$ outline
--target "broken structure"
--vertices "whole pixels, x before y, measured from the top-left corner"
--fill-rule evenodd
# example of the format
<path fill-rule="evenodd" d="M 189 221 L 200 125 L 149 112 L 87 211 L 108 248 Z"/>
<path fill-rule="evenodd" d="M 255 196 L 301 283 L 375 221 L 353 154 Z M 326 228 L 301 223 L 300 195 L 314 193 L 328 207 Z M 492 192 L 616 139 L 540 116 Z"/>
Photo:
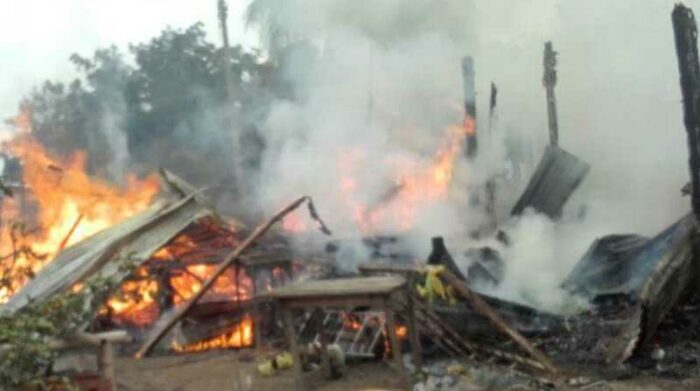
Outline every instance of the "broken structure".
<path fill-rule="evenodd" d="M 0 310 L 6 314 L 15 313 L 32 301 L 41 301 L 60 293 L 81 288 L 84 282 L 95 275 L 119 282 L 119 288 L 105 304 L 89 328 L 101 331 L 122 328 L 129 329 L 137 341 L 142 339 L 161 316 L 177 308 L 200 291 L 203 282 L 234 248 L 240 245 L 239 233 L 246 228 L 223 220 L 199 191 L 169 172 L 163 172 L 164 197 L 152 204 L 147 210 L 65 249 L 8 301 Z M 213 287 L 181 324 L 179 341 L 173 341 L 170 348 L 176 351 L 188 351 L 199 348 L 253 345 L 253 331 L 251 301 L 257 290 L 284 283 L 291 279 L 291 256 L 285 241 L 277 238 L 242 257 L 240 264 L 226 269 Z"/>

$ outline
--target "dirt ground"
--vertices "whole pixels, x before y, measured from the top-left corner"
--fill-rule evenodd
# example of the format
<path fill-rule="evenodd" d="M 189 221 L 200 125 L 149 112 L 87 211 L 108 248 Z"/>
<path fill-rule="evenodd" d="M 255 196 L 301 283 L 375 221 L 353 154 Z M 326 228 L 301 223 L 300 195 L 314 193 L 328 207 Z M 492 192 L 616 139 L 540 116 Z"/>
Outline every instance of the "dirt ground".
<path fill-rule="evenodd" d="M 139 360 L 128 358 L 120 358 L 116 364 L 116 371 L 119 391 L 224 391 L 293 390 L 294 382 L 291 370 L 280 371 L 275 377 L 261 377 L 257 371 L 258 362 L 251 352 L 239 351 L 221 351 L 181 356 L 156 357 Z M 373 362 L 349 365 L 344 376 L 338 380 L 325 380 L 317 372 L 306 376 L 306 388 L 310 390 L 335 391 L 346 390 L 410 390 L 411 386 L 407 378 L 398 374 L 384 363 Z M 687 379 L 683 380 L 646 377 L 612 381 L 591 381 L 586 384 L 565 387 L 572 390 L 617 391 L 651 391 L 700 390 L 700 379 Z M 540 388 L 534 385 L 510 385 L 506 387 L 491 379 L 484 379 L 483 375 L 473 373 L 462 377 L 456 385 L 450 387 L 442 386 L 446 390 L 535 390 Z"/>
<path fill-rule="evenodd" d="M 136 360 L 129 358 L 121 358 L 115 363 L 119 391 L 232 391 L 293 390 L 294 382 L 291 369 L 282 371 L 272 377 L 261 377 L 257 371 L 258 360 L 249 352 L 221 351 L 182 356 L 159 357 Z M 325 380 L 315 374 L 308 375 L 305 380 L 308 389 L 328 391 L 351 390 L 401 390 L 410 389 L 407 381 L 385 364 L 381 363 L 351 364 L 342 378 L 338 380 Z"/>

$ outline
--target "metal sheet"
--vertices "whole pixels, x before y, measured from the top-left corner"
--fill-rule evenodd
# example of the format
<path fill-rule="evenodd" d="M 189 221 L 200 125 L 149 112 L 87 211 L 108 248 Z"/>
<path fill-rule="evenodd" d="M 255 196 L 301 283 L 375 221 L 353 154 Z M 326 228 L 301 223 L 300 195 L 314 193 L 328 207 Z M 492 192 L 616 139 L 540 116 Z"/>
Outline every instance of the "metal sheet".
<path fill-rule="evenodd" d="M 511 211 L 511 215 L 520 215 L 529 207 L 554 219 L 558 218 L 561 214 L 563 206 L 588 173 L 590 166 L 573 155 L 558 147 L 549 145 L 545 151 L 536 170 L 523 193 Z"/>
<path fill-rule="evenodd" d="M 7 304 L 0 308 L 0 312 L 12 314 L 33 300 L 44 300 L 71 287 L 75 284 L 99 272 L 104 277 L 114 277 L 118 279 L 125 278 L 121 260 L 127 260 L 136 266 L 147 260 L 151 255 L 194 221 L 203 217 L 213 215 L 213 211 L 190 196 L 176 201 L 159 201 L 145 211 L 94 235 L 64 250 L 9 300 Z"/>

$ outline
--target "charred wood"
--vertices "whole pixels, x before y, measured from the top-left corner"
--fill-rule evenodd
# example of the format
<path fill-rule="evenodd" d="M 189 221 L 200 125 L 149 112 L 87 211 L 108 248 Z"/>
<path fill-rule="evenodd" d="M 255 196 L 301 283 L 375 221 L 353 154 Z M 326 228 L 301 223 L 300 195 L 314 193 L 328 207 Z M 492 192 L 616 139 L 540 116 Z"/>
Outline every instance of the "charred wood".
<path fill-rule="evenodd" d="M 679 3 L 672 12 L 672 18 L 680 77 L 680 84 L 683 98 L 684 122 L 688 138 L 689 156 L 689 164 L 691 179 L 691 191 L 692 205 L 696 218 L 700 218 L 700 61 L 698 57 L 697 40 L 697 26 L 693 11 Z"/>
<path fill-rule="evenodd" d="M 429 265 L 443 265 L 453 274 L 463 281 L 467 280 L 466 279 L 445 246 L 444 239 L 441 237 L 432 237 L 432 251 L 428 258 L 427 263 Z"/>

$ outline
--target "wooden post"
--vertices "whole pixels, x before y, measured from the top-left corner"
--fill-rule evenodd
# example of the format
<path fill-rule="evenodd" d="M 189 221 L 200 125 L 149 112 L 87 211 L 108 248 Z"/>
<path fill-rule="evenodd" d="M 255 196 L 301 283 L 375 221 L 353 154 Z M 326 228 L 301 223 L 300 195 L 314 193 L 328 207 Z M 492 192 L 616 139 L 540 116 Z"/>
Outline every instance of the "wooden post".
<path fill-rule="evenodd" d="M 327 348 L 327 337 L 326 332 L 323 326 L 319 332 L 320 352 L 319 351 L 321 361 L 321 365 L 323 370 L 328 378 L 332 378 L 332 372 L 329 358 Z"/>
<path fill-rule="evenodd" d="M 98 369 L 102 377 L 106 379 L 110 383 L 112 391 L 116 391 L 117 387 L 115 379 L 114 368 L 114 361 L 113 346 L 111 342 L 107 341 L 101 341 L 99 350 L 98 359 Z"/>
<path fill-rule="evenodd" d="M 396 324 L 393 310 L 390 308 L 389 304 L 385 298 L 383 304 L 383 310 L 385 314 L 386 324 L 386 331 L 389 338 L 393 362 L 396 367 L 396 371 L 402 372 L 402 367 L 403 365 L 402 360 L 401 347 L 399 343 L 398 338 L 396 334 Z"/>
<path fill-rule="evenodd" d="M 293 358 L 293 364 L 295 376 L 295 386 L 298 391 L 304 390 L 303 383 L 303 372 L 300 352 L 297 344 L 293 321 L 292 310 L 284 302 L 282 305 L 282 312 L 285 334 L 290 352 Z"/>
<path fill-rule="evenodd" d="M 498 91 L 496 86 L 494 82 L 491 82 L 490 96 L 489 105 L 489 130 L 490 132 L 493 128 L 493 124 L 495 115 L 495 111 L 497 103 L 497 93 Z"/>
<path fill-rule="evenodd" d="M 680 83 L 683 97 L 684 123 L 687 133 L 689 153 L 689 164 L 691 180 L 691 199 L 693 211 L 696 217 L 700 222 L 700 68 L 697 45 L 697 26 L 692 10 L 678 3 L 672 13 L 672 18 L 680 77 Z"/>
<path fill-rule="evenodd" d="M 254 342 L 256 351 L 261 352 L 262 348 L 261 326 L 260 323 L 262 319 L 260 305 L 261 307 L 261 300 L 259 299 L 257 294 L 258 290 L 257 288 L 258 284 L 259 270 L 258 268 L 251 267 L 247 269 L 251 275 L 252 280 L 253 296 L 254 303 L 253 304 L 253 322 Z"/>
<path fill-rule="evenodd" d="M 231 54 L 228 33 L 227 21 L 228 13 L 228 8 L 225 0 L 217 0 L 217 6 L 218 16 L 221 30 L 223 45 L 222 74 L 223 72 L 226 91 L 226 100 L 230 105 L 232 98 L 232 86 L 231 63 Z"/>
<path fill-rule="evenodd" d="M 467 56 L 462 59 L 462 68 L 465 114 L 464 123 L 466 135 L 466 154 L 467 158 L 471 159 L 475 157 L 477 153 L 478 144 L 477 139 L 476 116 L 476 102 L 474 62 L 471 56 Z"/>
<path fill-rule="evenodd" d="M 558 146 L 559 142 L 558 123 L 556 103 L 556 99 L 554 90 L 557 80 L 556 66 L 557 62 L 557 58 L 556 57 L 558 53 L 553 50 L 552 41 L 545 42 L 543 65 L 544 63 L 544 70 L 543 83 L 546 89 L 546 95 L 548 118 L 550 145 L 554 146 Z"/>
<path fill-rule="evenodd" d="M 496 209 L 496 180 L 492 177 L 485 184 L 486 201 L 485 210 L 488 217 L 487 228 L 490 231 L 496 230 L 498 223 Z M 492 144 L 493 142 L 493 135 L 494 123 L 496 115 L 495 113 L 497 102 L 497 88 L 494 82 L 491 82 L 489 105 L 489 132 L 488 136 Z"/>
<path fill-rule="evenodd" d="M 285 263 L 284 270 L 286 274 L 286 277 L 284 283 L 285 284 L 291 283 L 293 280 L 293 266 L 291 262 L 287 262 L 289 263 Z"/>
<path fill-rule="evenodd" d="M 423 362 L 422 359 L 422 350 L 416 317 L 416 310 L 413 296 L 409 292 L 406 294 L 408 305 L 408 331 L 411 343 L 413 363 L 415 367 L 415 373 L 419 374 L 422 373 Z"/>

